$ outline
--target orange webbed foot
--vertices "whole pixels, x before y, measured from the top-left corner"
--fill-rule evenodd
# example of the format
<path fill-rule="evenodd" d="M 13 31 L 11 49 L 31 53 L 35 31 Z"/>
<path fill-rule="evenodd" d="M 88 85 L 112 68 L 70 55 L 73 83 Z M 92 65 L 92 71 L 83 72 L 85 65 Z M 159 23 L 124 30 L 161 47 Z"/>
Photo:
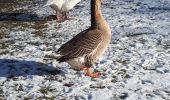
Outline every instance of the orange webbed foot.
<path fill-rule="evenodd" d="M 56 21 L 59 22 L 61 21 L 61 17 L 57 15 L 54 17 L 56 17 Z"/>
<path fill-rule="evenodd" d="M 91 68 L 85 67 L 79 69 L 87 72 L 86 73 L 85 76 L 90 76 L 88 77 L 96 78 L 100 77 L 101 74 L 99 72 L 93 73 L 95 72 L 91 72 Z"/>
<path fill-rule="evenodd" d="M 101 74 L 98 72 L 94 73 L 86 73 L 85 76 L 88 76 L 94 78 L 99 78 Z"/>

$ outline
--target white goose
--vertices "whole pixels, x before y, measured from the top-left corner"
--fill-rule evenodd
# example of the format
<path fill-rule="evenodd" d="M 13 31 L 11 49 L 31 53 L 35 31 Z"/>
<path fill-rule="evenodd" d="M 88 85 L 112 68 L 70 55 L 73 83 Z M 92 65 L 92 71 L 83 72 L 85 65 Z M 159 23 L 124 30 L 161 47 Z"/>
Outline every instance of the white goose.
<path fill-rule="evenodd" d="M 71 19 L 71 18 L 67 16 L 68 11 L 72 9 L 75 5 L 81 1 L 82 0 L 48 0 L 46 4 L 45 5 L 45 6 L 49 6 L 53 9 L 55 10 L 56 14 L 56 20 L 59 21 L 61 20 L 60 13 L 63 12 L 64 14 L 64 19 L 67 20 Z"/>

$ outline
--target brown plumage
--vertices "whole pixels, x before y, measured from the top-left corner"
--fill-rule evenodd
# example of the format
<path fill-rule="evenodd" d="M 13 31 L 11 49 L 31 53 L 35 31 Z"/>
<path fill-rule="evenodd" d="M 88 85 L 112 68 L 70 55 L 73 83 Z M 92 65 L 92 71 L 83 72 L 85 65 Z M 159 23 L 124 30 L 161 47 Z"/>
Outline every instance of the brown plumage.
<path fill-rule="evenodd" d="M 89 76 L 94 77 L 98 77 L 98 73 L 91 73 L 89 72 L 89 68 L 96 62 L 99 57 L 101 57 L 107 48 L 111 39 L 111 31 L 108 24 L 107 23 L 103 17 L 101 11 L 101 0 L 91 0 L 91 27 L 81 32 L 69 41 L 61 46 L 56 53 L 59 54 L 60 54 L 60 56 L 57 60 L 60 62 L 68 62 L 73 68 L 78 69 L 82 69 L 87 70 L 87 71 L 86 75 Z"/>
<path fill-rule="evenodd" d="M 62 55 L 64 56 L 60 56 L 62 57 L 58 59 L 58 61 L 62 62 L 71 59 L 83 56 L 90 54 L 95 48 L 96 50 L 96 48 L 101 41 L 102 40 L 101 37 L 101 33 L 103 33 L 99 30 L 86 30 L 84 31 L 80 33 L 72 39 L 65 44 L 61 46 L 57 52 L 58 52 Z"/>

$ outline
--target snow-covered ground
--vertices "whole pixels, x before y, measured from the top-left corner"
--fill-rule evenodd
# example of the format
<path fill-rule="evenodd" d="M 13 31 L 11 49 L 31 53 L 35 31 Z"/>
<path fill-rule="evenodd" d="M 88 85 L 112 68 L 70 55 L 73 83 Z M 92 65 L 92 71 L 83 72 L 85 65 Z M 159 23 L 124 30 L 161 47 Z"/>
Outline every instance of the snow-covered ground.
<path fill-rule="evenodd" d="M 94 67 L 94 69 L 101 72 L 102 76 L 98 79 L 94 79 L 84 76 L 84 72 L 78 72 L 69 68 L 71 67 L 66 63 L 58 63 L 53 59 L 44 59 L 45 55 L 56 50 L 64 43 L 83 30 L 89 27 L 90 23 L 90 0 L 82 0 L 69 14 L 77 19 L 60 23 L 57 24 L 55 20 L 49 21 L 43 21 L 43 18 L 53 13 L 52 9 L 48 7 L 44 8 L 41 6 L 46 2 L 42 0 L 35 0 L 33 1 L 29 0 L 19 4 L 16 6 L 10 6 L 13 12 L 12 12 L 6 8 L 1 8 L 0 25 L 0 98 L 8 100 L 27 100 L 32 99 L 63 100 L 170 100 L 170 0 L 103 0 L 102 12 L 110 26 L 112 31 L 112 41 L 105 55 L 98 61 Z M 9 20 L 14 19 L 14 22 Z"/>

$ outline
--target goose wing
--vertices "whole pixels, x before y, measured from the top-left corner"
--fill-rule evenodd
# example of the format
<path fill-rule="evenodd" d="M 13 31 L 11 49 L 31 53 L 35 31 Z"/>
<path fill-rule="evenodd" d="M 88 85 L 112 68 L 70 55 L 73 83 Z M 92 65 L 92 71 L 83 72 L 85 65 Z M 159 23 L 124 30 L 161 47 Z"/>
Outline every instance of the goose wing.
<path fill-rule="evenodd" d="M 82 32 L 77 35 L 69 41 L 61 46 L 58 50 L 57 53 L 61 54 L 63 56 L 59 59 L 58 60 L 58 61 L 63 62 L 63 61 L 67 61 L 67 60 L 79 57 L 86 55 L 92 52 L 96 49 L 102 40 L 102 34 L 100 33 L 103 33 L 99 30 L 86 30 Z"/>

